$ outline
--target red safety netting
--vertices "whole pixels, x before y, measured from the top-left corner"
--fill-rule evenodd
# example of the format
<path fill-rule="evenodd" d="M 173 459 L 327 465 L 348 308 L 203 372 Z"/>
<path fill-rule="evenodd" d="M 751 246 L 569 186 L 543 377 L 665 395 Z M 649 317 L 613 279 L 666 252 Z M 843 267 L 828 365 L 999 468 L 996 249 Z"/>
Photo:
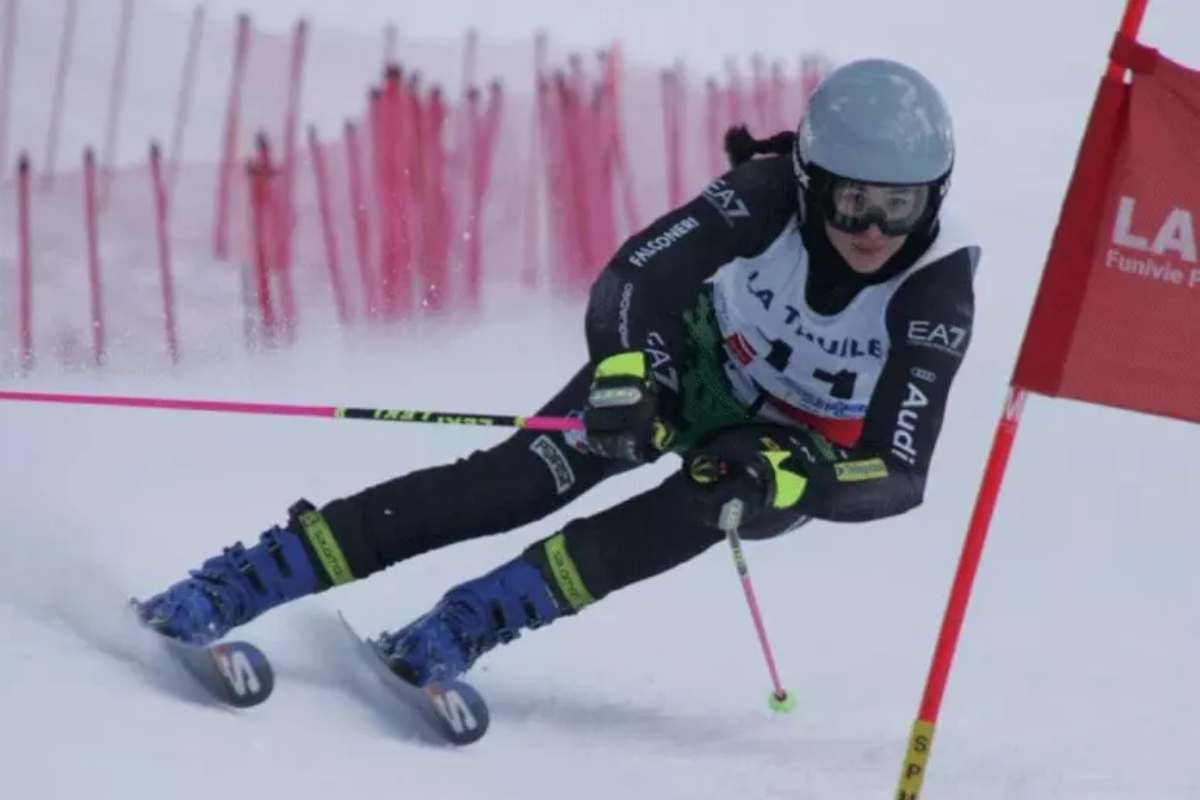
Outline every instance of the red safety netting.
<path fill-rule="evenodd" d="M 460 50 L 399 40 L 395 28 L 382 32 L 379 53 L 352 52 L 302 22 L 279 34 L 257 30 L 251 18 L 210 19 L 199 8 L 190 18 L 122 0 L 101 4 L 47 0 L 22 6 L 16 107 L 45 116 L 21 123 L 11 144 L 29 166 L 0 179 L 0 375 L 48 362 L 73 366 L 176 361 L 223 353 L 231 346 L 284 346 L 303 335 L 388 326 L 399 334 L 409 321 L 436 315 L 473 315 L 520 292 L 577 301 L 624 238 L 701 189 L 726 167 L 721 141 L 726 125 L 745 122 L 760 136 L 793 127 L 805 100 L 826 68 L 822 58 L 804 57 L 791 68 L 755 57 L 745 79 L 731 63 L 721 85 L 689 74 L 682 64 L 665 71 L 627 63 L 617 45 L 587 57 L 557 50 L 541 35 L 530 48 L 491 44 L 469 31 Z M 75 54 L 83 30 L 111 32 Z M 81 142 L 96 154 L 88 162 L 72 151 Z"/>

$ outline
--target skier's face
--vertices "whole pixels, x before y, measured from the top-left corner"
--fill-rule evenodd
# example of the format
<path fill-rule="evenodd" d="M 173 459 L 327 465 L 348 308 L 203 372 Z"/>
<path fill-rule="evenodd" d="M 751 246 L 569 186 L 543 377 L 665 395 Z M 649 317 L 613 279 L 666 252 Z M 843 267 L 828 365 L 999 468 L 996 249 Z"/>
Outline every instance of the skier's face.
<path fill-rule="evenodd" d="M 903 245 L 908 236 L 888 236 L 882 233 L 877 224 L 871 223 L 864 232 L 850 233 L 838 229 L 826 221 L 825 229 L 831 243 L 854 272 L 868 276 L 878 271 Z"/>

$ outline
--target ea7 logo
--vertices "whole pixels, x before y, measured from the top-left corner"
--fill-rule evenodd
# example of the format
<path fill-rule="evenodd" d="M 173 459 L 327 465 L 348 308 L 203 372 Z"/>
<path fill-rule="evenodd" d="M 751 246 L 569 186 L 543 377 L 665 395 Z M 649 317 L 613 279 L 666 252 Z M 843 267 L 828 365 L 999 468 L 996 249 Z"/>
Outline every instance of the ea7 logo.
<path fill-rule="evenodd" d="M 243 697 L 249 694 L 258 694 L 262 688 L 259 678 L 246 654 L 239 651 L 235 651 L 230 654 L 223 653 L 216 656 L 217 665 L 236 696 Z"/>
<path fill-rule="evenodd" d="M 728 185 L 724 179 L 717 179 L 704 190 L 703 196 L 722 216 L 732 228 L 735 219 L 742 218 L 749 218 L 751 214 L 745 204 Z"/>
<path fill-rule="evenodd" d="M 468 705 L 458 692 L 451 689 L 431 696 L 431 701 L 435 710 L 450 726 L 454 733 L 461 734 L 478 728 L 478 722 Z"/>
<path fill-rule="evenodd" d="M 942 323 L 935 323 L 925 320 L 909 320 L 907 339 L 910 344 L 938 349 L 958 356 L 962 355 L 968 332 L 966 328 Z"/>

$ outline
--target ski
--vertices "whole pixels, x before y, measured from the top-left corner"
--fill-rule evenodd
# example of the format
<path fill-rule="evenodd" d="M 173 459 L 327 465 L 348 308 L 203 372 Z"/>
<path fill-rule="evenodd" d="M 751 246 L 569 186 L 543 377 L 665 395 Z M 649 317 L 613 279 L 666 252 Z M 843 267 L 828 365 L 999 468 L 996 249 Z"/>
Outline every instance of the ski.
<path fill-rule="evenodd" d="M 256 646 L 244 641 L 223 642 L 205 646 L 187 644 L 160 633 L 141 619 L 136 601 L 132 601 L 131 608 L 138 626 L 155 636 L 172 658 L 202 687 L 218 702 L 236 708 L 249 708 L 264 702 L 271 694 L 274 687 L 274 675 L 269 660 Z"/>
<path fill-rule="evenodd" d="M 458 746 L 470 744 L 480 739 L 487 731 L 490 719 L 488 708 L 482 696 L 471 685 L 458 680 L 419 687 L 409 682 L 392 670 L 384 656 L 379 651 L 376 641 L 360 635 L 340 611 L 338 615 L 347 633 L 353 640 L 355 649 L 384 685 L 434 733 L 448 743 Z"/>

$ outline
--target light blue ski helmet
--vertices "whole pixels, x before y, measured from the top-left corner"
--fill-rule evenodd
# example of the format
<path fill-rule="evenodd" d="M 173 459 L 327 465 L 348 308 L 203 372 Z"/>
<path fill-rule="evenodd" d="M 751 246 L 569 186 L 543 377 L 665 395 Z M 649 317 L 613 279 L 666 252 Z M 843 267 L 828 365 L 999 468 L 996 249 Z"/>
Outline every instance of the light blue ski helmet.
<path fill-rule="evenodd" d="M 871 184 L 924 185 L 930 188 L 927 206 L 921 224 L 933 222 L 948 187 L 955 153 L 951 116 L 939 91 L 917 70 L 899 62 L 883 59 L 865 59 L 846 64 L 829 73 L 813 94 L 797 131 L 793 159 L 796 175 L 802 186 L 802 216 L 806 208 L 828 208 L 830 187 L 839 179 Z"/>

